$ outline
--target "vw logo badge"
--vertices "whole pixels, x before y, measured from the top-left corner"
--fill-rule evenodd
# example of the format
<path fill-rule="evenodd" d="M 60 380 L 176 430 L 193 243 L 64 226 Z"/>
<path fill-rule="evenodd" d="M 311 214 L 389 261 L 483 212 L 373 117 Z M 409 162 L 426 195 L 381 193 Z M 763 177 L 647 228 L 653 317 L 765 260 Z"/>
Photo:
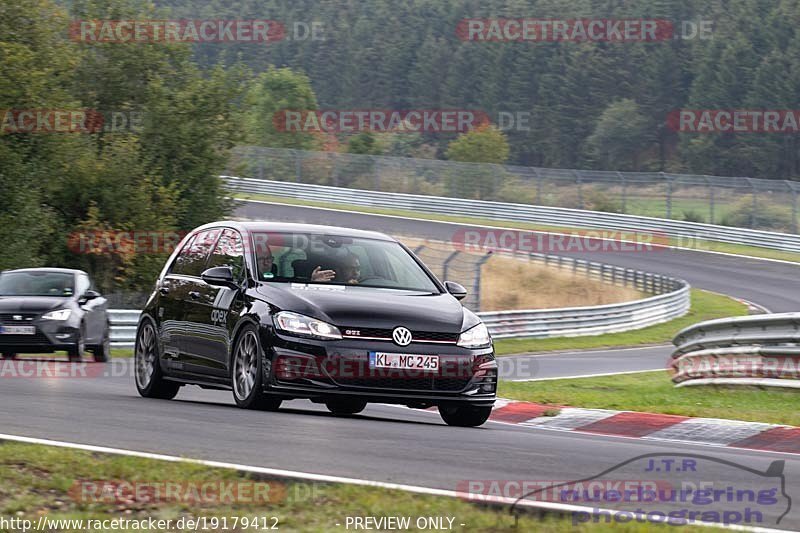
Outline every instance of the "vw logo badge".
<path fill-rule="evenodd" d="M 409 345 L 412 341 L 412 334 L 407 328 L 403 327 L 398 327 L 393 330 L 392 336 L 393 340 L 397 345 L 401 346 L 405 346 Z"/>

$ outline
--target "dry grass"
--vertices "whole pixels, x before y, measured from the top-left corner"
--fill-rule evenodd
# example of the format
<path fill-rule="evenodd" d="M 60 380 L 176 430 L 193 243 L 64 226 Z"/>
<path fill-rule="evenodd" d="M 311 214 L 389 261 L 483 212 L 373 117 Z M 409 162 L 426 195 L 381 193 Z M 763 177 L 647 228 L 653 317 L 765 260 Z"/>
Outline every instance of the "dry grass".
<path fill-rule="evenodd" d="M 482 269 L 481 310 L 489 311 L 519 309 L 536 309 L 557 308 L 598 305 L 630 301 L 644 297 L 642 293 L 632 288 L 613 285 L 587 278 L 582 272 L 574 274 L 570 271 L 519 260 L 497 256 L 489 260 Z"/>
<path fill-rule="evenodd" d="M 525 309 L 538 309 L 572 307 L 608 304 L 629 301 L 645 297 L 642 293 L 632 288 L 616 286 L 586 277 L 583 273 L 574 274 L 570 271 L 510 257 L 494 256 L 482 266 L 481 310 L 487 311 Z M 426 241 L 402 236 L 396 236 L 412 250 L 423 244 L 426 248 L 418 255 L 438 276 L 442 276 L 440 261 L 456 249 L 446 243 Z M 474 264 L 482 255 L 464 252 L 467 257 L 460 259 L 461 267 L 454 269 L 456 275 L 451 278 L 471 288 L 472 279 L 459 279 L 458 274 L 465 276 L 467 272 L 471 273 Z"/>

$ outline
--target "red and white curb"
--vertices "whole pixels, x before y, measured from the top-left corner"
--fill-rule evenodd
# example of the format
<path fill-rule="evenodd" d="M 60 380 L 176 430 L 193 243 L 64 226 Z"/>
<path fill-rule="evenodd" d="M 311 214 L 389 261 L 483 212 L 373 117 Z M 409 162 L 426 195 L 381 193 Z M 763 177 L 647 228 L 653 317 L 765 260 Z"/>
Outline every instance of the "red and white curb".
<path fill-rule="evenodd" d="M 652 441 L 665 441 L 800 454 L 800 428 L 763 423 L 721 419 L 701 418 L 639 412 L 564 407 L 506 400 L 498 400 L 490 417 L 492 421 L 540 429 L 567 431 L 642 439 Z M 545 416 L 558 410 L 555 416 Z"/>

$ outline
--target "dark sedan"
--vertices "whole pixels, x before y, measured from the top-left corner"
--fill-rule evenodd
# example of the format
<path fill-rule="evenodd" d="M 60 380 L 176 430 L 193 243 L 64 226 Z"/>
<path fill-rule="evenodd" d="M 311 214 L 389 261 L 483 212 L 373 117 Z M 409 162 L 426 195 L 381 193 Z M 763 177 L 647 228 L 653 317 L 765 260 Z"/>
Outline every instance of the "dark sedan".
<path fill-rule="evenodd" d="M 277 409 L 284 399 L 305 398 L 324 404 L 335 414 L 358 414 L 370 402 L 396 403 L 418 408 L 437 406 L 444 421 L 451 425 L 476 426 L 486 422 L 495 401 L 497 368 L 490 334 L 477 316 L 459 303 L 467 292 L 455 282 L 440 282 L 416 256 L 400 243 L 384 234 L 331 227 L 289 224 L 217 222 L 196 229 L 183 240 L 165 266 L 139 321 L 135 352 L 136 386 L 144 397 L 173 398 L 184 383 L 232 390 L 236 403 L 243 408 Z"/>
<path fill-rule="evenodd" d="M 85 272 L 78 270 L 51 268 L 34 268 L 4 271 L 0 275 L 0 352 L 3 358 L 14 359 L 18 353 L 47 353 L 65 350 L 71 360 L 80 360 L 87 349 L 91 351 L 96 361 L 107 361 L 110 356 L 110 329 L 106 300 L 92 288 L 91 280 Z"/>

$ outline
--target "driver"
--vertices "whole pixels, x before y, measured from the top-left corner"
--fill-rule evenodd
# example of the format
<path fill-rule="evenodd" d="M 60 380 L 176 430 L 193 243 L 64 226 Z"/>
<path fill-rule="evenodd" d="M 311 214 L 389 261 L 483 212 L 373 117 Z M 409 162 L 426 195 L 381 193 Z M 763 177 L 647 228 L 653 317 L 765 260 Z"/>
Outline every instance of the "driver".
<path fill-rule="evenodd" d="M 337 280 L 349 284 L 358 284 L 361 276 L 361 267 L 359 258 L 351 252 L 347 255 L 341 268 L 337 273 Z"/>

